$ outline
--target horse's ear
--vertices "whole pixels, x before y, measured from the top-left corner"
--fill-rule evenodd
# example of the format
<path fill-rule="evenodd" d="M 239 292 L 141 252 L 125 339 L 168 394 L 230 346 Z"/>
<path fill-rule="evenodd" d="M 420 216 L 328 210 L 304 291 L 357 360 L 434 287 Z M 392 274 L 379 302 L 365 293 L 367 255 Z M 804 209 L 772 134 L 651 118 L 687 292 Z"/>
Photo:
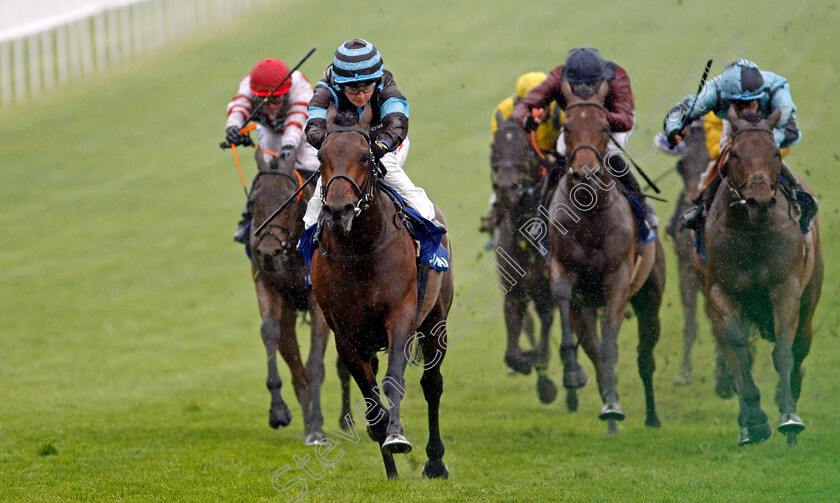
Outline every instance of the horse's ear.
<path fill-rule="evenodd" d="M 782 111 L 781 109 L 776 109 L 769 117 L 762 122 L 762 126 L 764 126 L 771 130 L 775 127 L 780 118 Z"/>
<path fill-rule="evenodd" d="M 327 130 L 332 129 L 335 125 L 335 118 L 338 112 L 336 108 L 332 102 L 330 102 L 327 111 L 326 116 L 326 120 Z"/>
<path fill-rule="evenodd" d="M 733 127 L 734 129 L 737 119 L 738 121 L 738 116 L 736 111 L 735 110 L 734 106 L 730 106 L 727 114 L 727 118 L 730 123 Z"/>
<path fill-rule="evenodd" d="M 575 96 L 568 81 L 562 78 L 561 83 L 561 92 L 565 98 L 568 103 L 572 101 Z"/>
<path fill-rule="evenodd" d="M 361 117 L 359 121 L 359 126 L 365 130 L 369 130 L 372 120 L 373 115 L 373 111 L 369 102 L 365 107 Z"/>
<path fill-rule="evenodd" d="M 504 121 L 503 115 L 501 111 L 499 110 L 497 110 L 495 115 L 496 123 L 497 121 L 497 126 L 500 126 Z"/>
<path fill-rule="evenodd" d="M 599 103 L 603 104 L 609 91 L 609 86 L 606 80 L 601 80 L 601 84 L 595 97 L 595 100 Z"/>

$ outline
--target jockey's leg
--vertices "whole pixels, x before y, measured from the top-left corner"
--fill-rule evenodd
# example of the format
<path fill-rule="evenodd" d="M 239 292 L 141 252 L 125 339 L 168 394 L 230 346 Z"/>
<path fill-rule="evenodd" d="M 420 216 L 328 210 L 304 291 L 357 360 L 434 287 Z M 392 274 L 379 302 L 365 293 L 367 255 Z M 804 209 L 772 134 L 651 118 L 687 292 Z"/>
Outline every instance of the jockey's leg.
<path fill-rule="evenodd" d="M 423 189 L 414 185 L 402 168 L 408 153 L 410 143 L 407 137 L 398 149 L 383 156 L 381 161 L 386 170 L 383 180 L 405 199 L 406 204 L 417 211 L 426 219 L 434 223 L 439 227 L 444 227 L 436 220 L 434 205 Z"/>
<path fill-rule="evenodd" d="M 252 218 L 248 202 L 246 201 L 245 207 L 242 211 L 240 220 L 237 225 L 237 228 L 233 237 L 233 240 L 242 244 L 247 244 L 248 238 L 248 231 Z"/>
<path fill-rule="evenodd" d="M 680 217 L 680 228 L 687 228 L 701 233 L 705 225 L 706 215 L 706 210 L 710 208 L 715 196 L 722 181 L 718 171 L 713 171 L 712 177 L 695 200 L 699 202 L 699 204 L 685 211 Z"/>
<path fill-rule="evenodd" d="M 817 214 L 818 208 L 817 200 L 809 193 L 804 189 L 796 176 L 785 162 L 781 160 L 780 173 L 780 181 L 791 189 L 794 198 L 801 210 L 800 223 L 803 233 L 807 233 L 810 230 L 814 216 Z"/>
<path fill-rule="evenodd" d="M 317 150 L 304 140 L 302 140 L 296 151 L 296 156 L 295 169 L 311 173 L 318 169 L 320 165 L 320 163 L 317 158 Z"/>
<path fill-rule="evenodd" d="M 651 200 L 646 197 L 638 181 L 621 155 L 616 154 L 607 156 L 606 161 L 608 167 L 611 175 L 622 183 L 626 190 L 637 197 L 642 204 L 645 211 L 645 220 L 651 228 L 657 228 L 659 222 L 652 204 Z"/>
<path fill-rule="evenodd" d="M 321 195 L 322 182 L 320 177 L 318 177 L 314 193 L 312 197 L 308 200 L 306 211 L 303 218 L 305 228 L 307 229 L 313 225 L 316 224 L 323 205 L 322 193 Z"/>

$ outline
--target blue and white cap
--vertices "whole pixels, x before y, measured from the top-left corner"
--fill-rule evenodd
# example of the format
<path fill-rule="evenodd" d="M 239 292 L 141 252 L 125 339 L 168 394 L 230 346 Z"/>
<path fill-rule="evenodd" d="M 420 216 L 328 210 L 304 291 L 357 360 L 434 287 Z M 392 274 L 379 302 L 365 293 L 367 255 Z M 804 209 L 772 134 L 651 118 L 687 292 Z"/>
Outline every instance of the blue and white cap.
<path fill-rule="evenodd" d="M 748 101 L 759 99 L 764 93 L 764 79 L 758 66 L 754 63 L 745 59 L 741 59 L 730 64 L 725 68 L 721 75 L 719 84 L 722 97 L 729 101 Z"/>
<path fill-rule="evenodd" d="M 343 84 L 378 79 L 383 73 L 383 61 L 377 49 L 370 43 L 362 39 L 353 39 L 345 42 L 336 50 L 333 61 L 333 69 L 332 74 L 336 84 Z"/>

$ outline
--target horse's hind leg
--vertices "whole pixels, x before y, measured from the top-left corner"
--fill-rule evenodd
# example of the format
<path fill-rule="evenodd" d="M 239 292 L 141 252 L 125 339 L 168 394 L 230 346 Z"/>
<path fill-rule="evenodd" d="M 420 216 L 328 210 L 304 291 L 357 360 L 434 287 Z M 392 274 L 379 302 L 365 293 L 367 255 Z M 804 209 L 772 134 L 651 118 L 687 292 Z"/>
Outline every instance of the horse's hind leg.
<path fill-rule="evenodd" d="M 596 376 L 599 392 L 602 396 L 605 384 L 605 375 L 601 363 L 599 353 L 600 340 L 597 331 L 597 313 L 596 308 L 589 306 L 574 306 L 570 312 L 570 322 L 573 329 L 579 340 L 581 346 L 595 367 Z M 577 398 L 575 394 L 575 390 L 567 390 L 567 406 L 569 411 L 573 412 L 577 410 Z"/>
<path fill-rule="evenodd" d="M 316 445 L 322 443 L 325 438 L 323 430 L 323 416 L 320 403 L 321 389 L 325 375 L 324 356 L 329 335 L 329 329 L 325 319 L 312 294 L 309 303 L 311 317 L 311 341 L 310 350 L 305 369 L 305 373 L 309 388 L 309 394 L 311 402 L 309 422 L 310 428 L 306 438 L 306 445 Z"/>
<path fill-rule="evenodd" d="M 637 315 L 638 323 L 639 342 L 637 348 L 637 362 L 640 376 L 644 386 L 646 405 L 646 416 L 645 425 L 658 428 L 661 424 L 656 411 L 653 384 L 653 376 L 655 369 L 655 361 L 653 350 L 659 339 L 661 327 L 658 313 L 661 300 L 661 293 L 650 280 L 632 300 L 633 306 Z"/>
<path fill-rule="evenodd" d="M 446 350 L 447 333 L 445 320 L 434 323 L 428 318 L 421 328 L 422 333 L 427 334 L 420 342 L 424 357 L 424 363 L 418 365 L 412 361 L 413 366 L 420 366 L 424 370 L 421 380 L 421 384 L 428 408 L 429 439 L 426 448 L 428 460 L 424 467 L 423 476 L 430 478 L 448 478 L 449 474 L 448 468 L 442 458 L 445 452 L 439 429 L 439 411 L 440 399 L 443 392 L 443 379 L 440 369 Z"/>
<path fill-rule="evenodd" d="M 518 373 L 526 375 L 531 373 L 533 361 L 533 352 L 529 352 L 523 353 L 519 345 L 519 341 L 522 330 L 524 316 L 526 315 L 527 302 L 523 295 L 518 292 L 510 292 L 505 295 L 504 304 L 505 321 L 507 332 L 507 347 L 504 361 L 509 368 Z"/>
<path fill-rule="evenodd" d="M 336 367 L 341 387 L 341 411 L 339 419 L 339 425 L 344 430 L 348 430 L 350 427 L 351 416 L 350 415 L 350 382 L 351 376 L 349 371 L 340 357 L 336 357 Z"/>
<path fill-rule="evenodd" d="M 684 316 L 684 328 L 683 333 L 684 351 L 680 374 L 675 379 L 675 385 L 690 384 L 692 380 L 691 354 L 693 345 L 698 331 L 697 320 L 697 296 L 699 289 L 699 282 L 693 268 L 688 260 L 681 260 L 679 266 L 680 286 L 681 298 Z"/>
<path fill-rule="evenodd" d="M 794 339 L 797 331 L 801 301 L 798 288 L 799 284 L 796 278 L 771 291 L 771 299 L 773 303 L 773 309 L 775 332 L 775 343 L 773 353 L 774 366 L 779 374 L 779 397 L 778 404 L 781 414 L 779 431 L 784 434 L 797 434 L 805 428 L 805 424 L 796 413 L 796 403 L 792 391 L 793 372 L 796 365 L 793 349 Z M 796 298 L 796 302 L 791 301 Z"/>
<path fill-rule="evenodd" d="M 537 349 L 537 358 L 535 366 L 538 374 L 537 389 L 539 398 L 542 403 L 547 404 L 552 403 L 555 399 L 558 391 L 556 386 L 552 380 L 547 376 L 550 349 L 549 346 L 550 333 L 553 320 L 552 309 L 552 305 L 549 301 L 544 303 L 535 305 L 540 321 L 540 337 Z"/>

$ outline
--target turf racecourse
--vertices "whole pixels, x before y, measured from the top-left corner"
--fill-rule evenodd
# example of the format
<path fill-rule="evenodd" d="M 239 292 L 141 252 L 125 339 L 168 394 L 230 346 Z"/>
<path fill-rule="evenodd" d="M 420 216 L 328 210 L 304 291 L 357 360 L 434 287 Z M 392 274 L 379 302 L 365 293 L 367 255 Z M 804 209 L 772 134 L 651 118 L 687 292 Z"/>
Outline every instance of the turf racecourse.
<path fill-rule="evenodd" d="M 27 103 L 0 110 L 0 222 L 0 501 L 283 501 L 294 493 L 274 490 L 271 476 L 289 464 L 278 485 L 302 476 L 309 485 L 303 501 L 835 501 L 840 497 L 839 382 L 838 195 L 834 173 L 840 168 L 836 92 L 840 74 L 835 47 L 840 18 L 834 6 L 812 0 L 795 9 L 773 9 L 760 2 L 637 2 L 622 10 L 610 2 L 523 4 L 487 2 L 481 9 L 451 2 L 367 3 L 290 1 L 181 41 L 156 54 Z M 361 442 L 339 440 L 342 458 L 325 470 L 310 457 L 318 481 L 296 466 L 294 458 L 315 453 L 302 445 L 300 411 L 288 384 L 283 391 L 296 419 L 285 431 L 267 427 L 268 394 L 255 298 L 245 255 L 230 239 L 243 199 L 231 153 L 220 151 L 225 106 L 241 78 L 260 57 L 281 57 L 292 64 L 314 45 L 318 50 L 302 70 L 315 82 L 340 42 L 357 35 L 374 41 L 411 104 L 411 153 L 406 169 L 440 204 L 449 219 L 455 254 L 457 302 L 468 298 L 483 281 L 484 240 L 475 229 L 490 192 L 487 167 L 490 113 L 511 92 L 517 75 L 535 69 L 549 71 L 574 45 L 593 45 L 629 70 L 636 99 L 637 121 L 651 114 L 658 125 L 665 107 L 679 96 L 686 75 L 700 73 L 708 51 L 718 48 L 712 74 L 736 56 L 719 44 L 738 47 L 761 66 L 789 77 L 804 138 L 787 159 L 819 193 L 827 278 L 815 321 L 822 324 L 809 356 L 799 411 L 808 427 L 791 450 L 780 435 L 759 446 L 736 448 L 737 402 L 714 397 L 712 344 L 705 319 L 694 351 L 695 383 L 675 388 L 680 359 L 682 323 L 671 243 L 666 243 L 669 277 L 655 380 L 662 429 L 643 427 L 643 397 L 634 356 L 636 326 L 625 323 L 620 340 L 619 387 L 627 417 L 614 438 L 596 418 L 600 404 L 594 384 L 581 391 L 580 412 L 568 415 L 561 400 L 547 406 L 537 403 L 533 377 L 508 377 L 502 361 L 505 330 L 492 302 L 484 312 L 464 310 L 468 327 L 446 357 L 441 417 L 450 481 L 423 481 L 426 411 L 416 368 L 408 371 L 403 425 L 415 451 L 398 459 L 401 480 L 387 483 L 377 450 L 360 429 Z M 776 426 L 779 416 L 772 398 L 777 379 L 767 342 L 758 341 L 755 369 L 764 408 Z M 323 399 L 327 430 L 337 427 L 338 392 L 331 341 Z M 661 173 L 674 162 L 661 155 L 644 163 L 651 175 Z M 559 383 L 556 327 L 552 343 L 552 377 Z M 675 176 L 660 183 L 671 200 L 678 192 Z M 664 221 L 672 204 L 657 204 Z"/>

